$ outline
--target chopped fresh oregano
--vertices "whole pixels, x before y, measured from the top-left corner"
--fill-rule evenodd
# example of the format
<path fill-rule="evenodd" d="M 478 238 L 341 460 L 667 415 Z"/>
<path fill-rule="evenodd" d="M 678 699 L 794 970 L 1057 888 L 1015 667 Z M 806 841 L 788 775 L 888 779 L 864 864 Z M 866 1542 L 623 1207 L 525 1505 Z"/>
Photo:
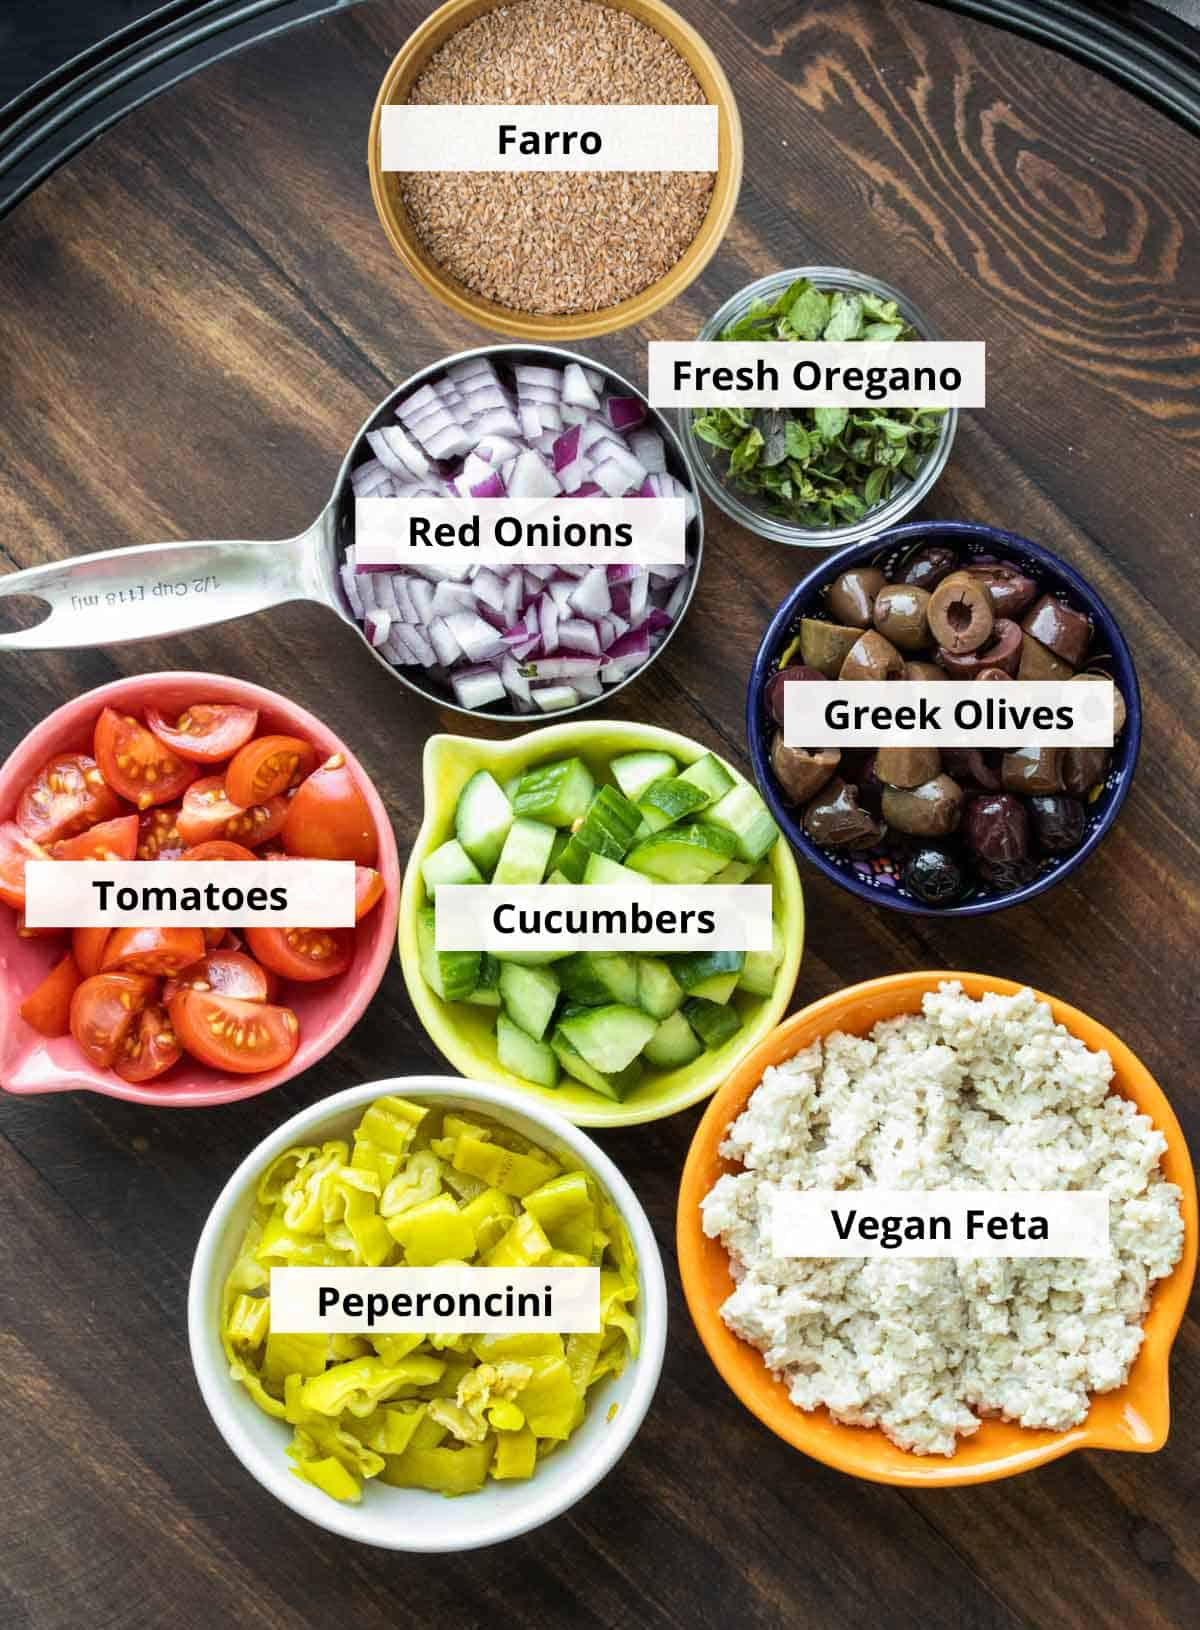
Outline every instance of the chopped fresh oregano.
<path fill-rule="evenodd" d="M 911 480 L 937 441 L 945 409 L 725 408 L 696 411 L 692 424 L 698 438 L 728 454 L 724 477 L 733 488 L 759 499 L 773 513 L 797 525 L 813 529 L 850 524 L 890 497 L 898 481 Z M 909 340 L 919 338 L 892 301 L 853 291 L 825 292 L 801 278 L 773 301 L 755 300 L 745 314 L 722 330 L 721 341 Z"/>

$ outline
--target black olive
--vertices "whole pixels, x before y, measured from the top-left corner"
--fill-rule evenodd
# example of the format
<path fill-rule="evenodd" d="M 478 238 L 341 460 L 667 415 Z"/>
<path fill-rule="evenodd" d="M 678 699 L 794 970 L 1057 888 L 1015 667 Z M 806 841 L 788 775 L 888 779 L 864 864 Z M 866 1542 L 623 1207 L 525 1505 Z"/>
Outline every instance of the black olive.
<path fill-rule="evenodd" d="M 1028 856 L 1028 818 L 1023 802 L 1013 795 L 1004 793 L 985 793 L 972 798 L 967 805 L 963 825 L 967 843 L 982 862 L 1021 861 Z"/>
<path fill-rule="evenodd" d="M 954 551 L 941 545 L 926 545 L 915 552 L 899 565 L 893 574 L 892 581 L 931 590 L 957 567 L 958 560 Z"/>
<path fill-rule="evenodd" d="M 794 665 L 782 669 L 771 675 L 766 684 L 764 694 L 767 708 L 777 724 L 782 726 L 784 722 L 784 686 L 787 681 L 825 681 L 826 676 L 814 668 L 803 665 Z"/>
<path fill-rule="evenodd" d="M 1086 812 L 1083 803 L 1077 798 L 1060 795 L 1030 797 L 1027 804 L 1037 845 L 1044 852 L 1050 854 L 1068 853 L 1077 848 L 1083 839 L 1086 827 Z"/>
<path fill-rule="evenodd" d="M 964 881 L 963 874 L 957 862 L 942 850 L 932 847 L 923 847 L 914 852 L 905 866 L 902 875 L 902 884 L 913 897 L 926 904 L 940 906 L 948 905 L 962 893 Z"/>
<path fill-rule="evenodd" d="M 1028 859 L 990 861 L 980 859 L 978 866 L 979 880 L 1001 891 L 1009 891 L 1022 887 L 1034 879 L 1038 870 L 1036 862 Z"/>

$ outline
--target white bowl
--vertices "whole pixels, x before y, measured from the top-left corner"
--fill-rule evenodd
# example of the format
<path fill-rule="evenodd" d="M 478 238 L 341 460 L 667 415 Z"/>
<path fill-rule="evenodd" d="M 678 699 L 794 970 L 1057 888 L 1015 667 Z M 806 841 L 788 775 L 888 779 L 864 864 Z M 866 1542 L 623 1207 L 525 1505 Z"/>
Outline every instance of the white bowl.
<path fill-rule="evenodd" d="M 411 1076 L 360 1085 L 323 1100 L 286 1121 L 242 1162 L 217 1199 L 201 1235 L 191 1273 L 188 1314 L 191 1355 L 202 1396 L 224 1440 L 254 1478 L 290 1508 L 320 1526 L 346 1538 L 389 1549 L 423 1553 L 455 1552 L 499 1543 L 541 1526 L 574 1505 L 615 1465 L 636 1434 L 656 1390 L 665 1351 L 668 1302 L 659 1248 L 643 1209 L 618 1169 L 585 1133 L 517 1091 L 451 1077 Z M 638 1255 L 640 1352 L 619 1377 L 605 1379 L 590 1396 L 586 1418 L 570 1439 L 541 1462 L 528 1482 L 488 1482 L 480 1492 L 451 1498 L 369 1482 L 358 1505 L 340 1503 L 291 1474 L 286 1449 L 292 1429 L 262 1413 L 242 1386 L 231 1378 L 219 1334 L 221 1290 L 250 1219 L 257 1181 L 271 1160 L 292 1146 L 346 1136 L 370 1102 L 390 1092 L 447 1109 L 480 1110 L 545 1147 L 574 1155 L 605 1189 L 627 1225 Z"/>

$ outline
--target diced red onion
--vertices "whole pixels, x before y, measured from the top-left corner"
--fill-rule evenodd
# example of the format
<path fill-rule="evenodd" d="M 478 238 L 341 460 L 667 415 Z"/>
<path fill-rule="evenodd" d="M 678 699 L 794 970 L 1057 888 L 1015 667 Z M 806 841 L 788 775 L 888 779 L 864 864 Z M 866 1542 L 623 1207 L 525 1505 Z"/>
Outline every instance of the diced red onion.
<path fill-rule="evenodd" d="M 638 428 L 644 423 L 646 416 L 646 403 L 638 397 L 611 395 L 606 398 L 604 406 L 610 424 L 617 430 L 625 432 Z"/>

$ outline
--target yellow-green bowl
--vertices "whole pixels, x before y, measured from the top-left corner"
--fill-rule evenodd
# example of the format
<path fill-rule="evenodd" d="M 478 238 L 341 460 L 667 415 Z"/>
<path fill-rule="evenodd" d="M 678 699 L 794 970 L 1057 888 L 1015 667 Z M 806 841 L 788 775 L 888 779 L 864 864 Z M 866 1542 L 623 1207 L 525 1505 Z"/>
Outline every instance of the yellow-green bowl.
<path fill-rule="evenodd" d="M 427 740 L 423 761 L 424 819 L 406 867 L 400 905 L 398 939 L 401 966 L 412 1003 L 430 1037 L 450 1063 L 465 1077 L 521 1088 L 581 1126 L 636 1125 L 672 1114 L 711 1096 L 742 1058 L 774 1028 L 788 1006 L 799 970 L 804 936 L 803 896 L 796 864 L 786 841 L 777 842 L 761 869 L 761 878 L 773 884 L 775 914 L 786 948 L 773 993 L 767 999 L 738 991 L 733 998 L 743 1018 L 742 1029 L 722 1047 L 673 1072 L 648 1070 L 645 1078 L 624 1103 L 612 1101 L 565 1078 L 560 1088 L 548 1089 L 512 1074 L 498 1063 L 494 1031 L 495 1010 L 464 1003 L 445 1003 L 427 986 L 420 973 L 417 943 L 417 913 L 428 903 L 420 866 L 428 854 L 453 835 L 454 810 L 461 791 L 473 773 L 486 768 L 502 783 L 536 764 L 575 754 L 599 776 L 616 754 L 642 750 L 662 750 L 689 765 L 711 750 L 697 741 L 658 727 L 614 721 L 592 721 L 548 726 L 506 743 L 440 734 Z M 740 781 L 745 779 L 731 764 L 725 766 Z"/>

